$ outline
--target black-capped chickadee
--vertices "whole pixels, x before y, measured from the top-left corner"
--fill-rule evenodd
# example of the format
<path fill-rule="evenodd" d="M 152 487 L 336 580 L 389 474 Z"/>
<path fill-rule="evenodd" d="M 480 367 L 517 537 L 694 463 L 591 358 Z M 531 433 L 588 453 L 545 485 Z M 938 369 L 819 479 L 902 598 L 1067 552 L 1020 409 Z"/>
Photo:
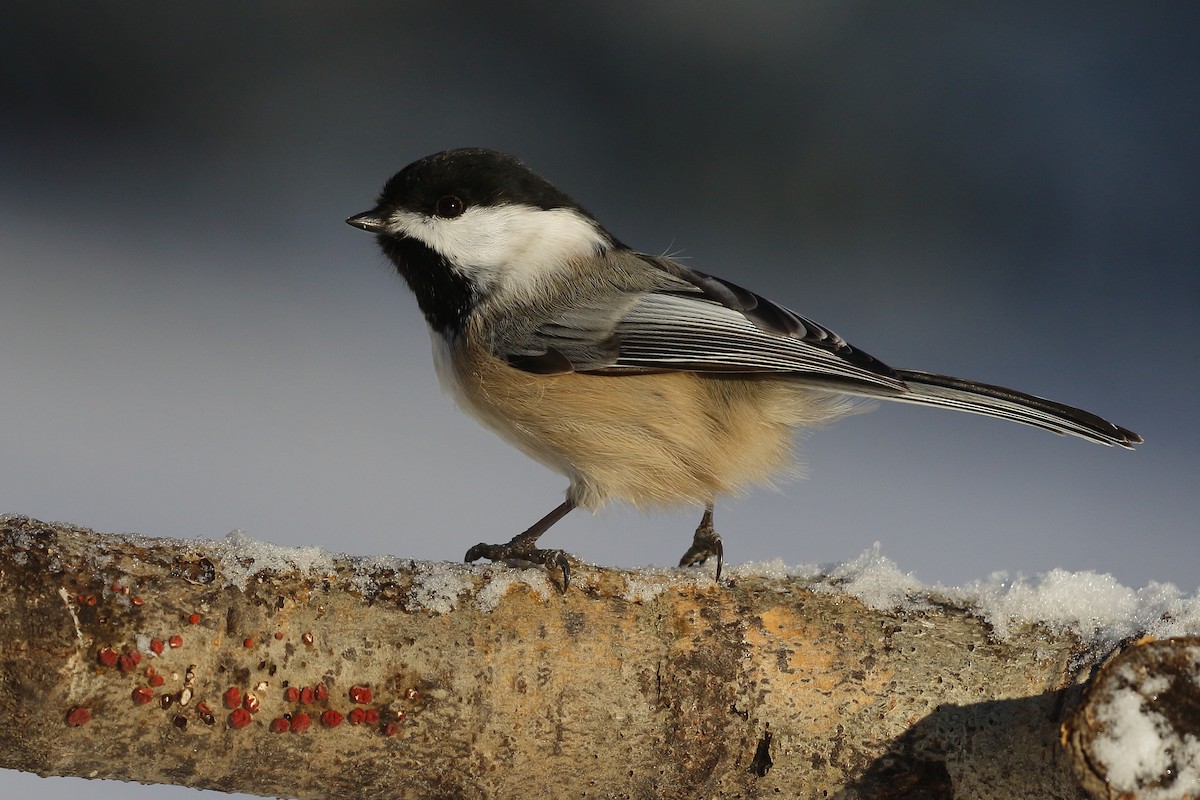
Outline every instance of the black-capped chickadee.
<path fill-rule="evenodd" d="M 680 565 L 696 564 L 716 555 L 719 580 L 723 546 L 712 525 L 714 499 L 769 480 L 789 468 L 796 431 L 827 423 L 853 410 L 855 397 L 880 398 L 984 414 L 1129 449 L 1142 438 L 1089 412 L 1008 389 L 925 372 L 892 368 L 846 342 L 832 331 L 731 282 L 625 246 L 576 202 L 513 157 L 486 149 L 455 149 L 412 162 L 386 183 L 375 208 L 346 221 L 372 234 L 410 286 L 431 329 L 438 377 L 460 406 L 536 460 L 569 477 L 565 502 L 506 544 L 472 546 L 465 559 L 520 559 L 561 569 L 565 588 L 570 570 L 563 551 L 537 549 L 538 537 L 576 506 L 594 510 L 610 500 L 624 500 L 640 508 L 691 503 L 704 508 L 703 518 Z"/>

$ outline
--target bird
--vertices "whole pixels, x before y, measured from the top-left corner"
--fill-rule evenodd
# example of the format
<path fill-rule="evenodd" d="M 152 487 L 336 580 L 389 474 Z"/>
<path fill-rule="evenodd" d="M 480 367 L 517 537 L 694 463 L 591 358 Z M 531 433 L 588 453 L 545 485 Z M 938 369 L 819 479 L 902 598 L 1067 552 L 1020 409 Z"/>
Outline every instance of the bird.
<path fill-rule="evenodd" d="M 570 584 L 570 560 L 563 550 L 538 548 L 538 539 L 577 506 L 593 511 L 614 500 L 643 509 L 688 505 L 704 509 L 680 566 L 699 565 L 714 557 L 719 583 L 725 550 L 713 522 L 715 501 L 778 477 L 793 469 L 795 435 L 862 409 L 864 397 L 982 414 L 1131 450 L 1143 438 L 1088 411 L 1003 387 L 917 370 L 892 368 L 816 322 L 735 283 L 625 245 L 581 205 L 512 155 L 481 147 L 440 151 L 413 162 L 388 179 L 371 210 L 351 216 L 346 223 L 371 234 L 410 288 L 430 330 L 438 380 L 460 407 L 529 456 L 568 478 L 564 501 L 505 544 L 479 543 L 468 550 L 464 560 L 527 561 L 561 573 L 563 592 Z"/>

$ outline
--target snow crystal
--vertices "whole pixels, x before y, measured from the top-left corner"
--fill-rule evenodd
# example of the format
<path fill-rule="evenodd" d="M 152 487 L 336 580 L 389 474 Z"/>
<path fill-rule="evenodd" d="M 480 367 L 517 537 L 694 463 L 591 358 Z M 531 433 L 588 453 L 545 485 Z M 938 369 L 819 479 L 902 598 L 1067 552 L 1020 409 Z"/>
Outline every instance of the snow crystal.
<path fill-rule="evenodd" d="M 652 602 L 664 592 L 672 586 L 679 574 L 679 570 L 662 570 L 646 567 L 626 576 L 625 588 L 621 597 L 628 602 L 642 604 Z"/>
<path fill-rule="evenodd" d="M 733 578 L 746 578 L 757 577 L 772 580 L 781 580 L 791 578 L 814 578 L 820 575 L 820 569 L 809 565 L 797 567 L 788 566 L 782 559 L 777 558 L 769 561 L 753 561 L 727 567 L 725 574 Z"/>
<path fill-rule="evenodd" d="M 469 566 L 456 562 L 410 562 L 412 566 L 412 585 L 407 599 L 410 606 L 422 609 L 435 614 L 444 614 L 453 611 L 457 606 L 459 596 L 474 586 L 473 570 Z"/>
<path fill-rule="evenodd" d="M 207 556 L 216 562 L 218 577 L 225 585 L 244 590 L 249 580 L 264 570 L 276 573 L 298 573 L 306 575 L 322 575 L 333 570 L 334 554 L 317 547 L 287 547 L 253 539 L 240 530 L 235 530 L 222 539 L 202 542 Z"/>
<path fill-rule="evenodd" d="M 856 598 L 869 608 L 876 610 L 899 609 L 905 611 L 920 610 L 928 605 L 918 597 L 929 591 L 910 573 L 902 572 L 894 561 L 882 555 L 880 542 L 875 542 L 873 546 L 855 559 L 835 567 L 813 588 L 822 593 L 835 593 L 846 594 Z"/>
<path fill-rule="evenodd" d="M 668 581 L 659 579 L 640 577 L 627 578 L 625 590 L 622 594 L 623 599 L 629 602 L 641 604 L 651 603 L 671 586 Z"/>
<path fill-rule="evenodd" d="M 895 610 L 912 611 L 925 608 L 928 604 L 920 598 L 929 590 L 910 573 L 902 572 L 894 561 L 882 555 L 880 542 L 876 542 L 872 547 L 852 560 L 839 564 L 789 566 L 779 559 L 762 562 L 751 562 L 730 567 L 726 573 L 735 578 L 764 578 L 770 580 L 799 580 L 815 593 L 853 596 L 870 609 L 885 611 Z"/>
<path fill-rule="evenodd" d="M 351 589 L 368 599 L 374 599 L 386 585 L 391 585 L 395 577 L 408 572 L 416 563 L 413 559 L 387 555 L 376 555 L 352 558 L 348 563 L 354 574 L 347 582 Z"/>
<path fill-rule="evenodd" d="M 673 588 L 686 587 L 702 591 L 714 588 L 716 584 L 711 563 L 697 568 L 666 568 L 644 567 L 623 574 L 626 586 L 620 595 L 625 601 L 642 604 L 652 602 L 666 591 Z"/>
<path fill-rule="evenodd" d="M 492 564 L 486 568 L 486 575 L 475 597 L 476 605 L 485 613 L 489 613 L 498 607 L 503 599 L 514 586 L 523 585 L 534 592 L 541 600 L 545 601 L 558 591 L 552 585 L 548 574 L 543 567 L 518 568 L 500 564 Z"/>
<path fill-rule="evenodd" d="M 948 593 L 958 593 L 978 606 L 981 616 L 993 626 L 996 636 L 1002 640 L 1021 624 L 1040 623 L 1057 633 L 1072 632 L 1096 651 L 1106 651 L 1124 639 L 1146 633 L 1159 637 L 1183 635 L 1200 631 L 1200 598 L 1186 598 L 1173 584 L 1153 582 L 1137 590 L 1122 585 L 1111 575 L 1087 571 L 1076 573 L 1055 569 L 1032 578 L 1018 577 L 1011 581 L 1001 572 L 988 579 Z"/>

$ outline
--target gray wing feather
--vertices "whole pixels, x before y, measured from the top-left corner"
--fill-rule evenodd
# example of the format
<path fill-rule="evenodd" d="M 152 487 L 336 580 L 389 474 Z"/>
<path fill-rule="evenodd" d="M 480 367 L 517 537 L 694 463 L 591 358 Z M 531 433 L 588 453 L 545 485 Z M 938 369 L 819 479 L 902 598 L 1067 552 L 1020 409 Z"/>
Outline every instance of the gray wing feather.
<path fill-rule="evenodd" d="M 894 386 L 900 384 L 885 372 L 869 369 L 846 358 L 841 349 L 821 346 L 810 334 L 807 324 L 799 334 L 788 335 L 765 330 L 754 324 L 746 314 L 702 298 L 669 294 L 651 294 L 640 299 L 621 320 L 619 328 L 620 354 L 613 367 L 670 368 L 700 371 L 744 371 L 801 373 Z"/>
<path fill-rule="evenodd" d="M 732 283 L 688 269 L 666 259 L 630 253 L 609 253 L 614 275 L 629 275 L 631 286 L 603 287 L 604 303 L 590 302 L 589 292 L 576 293 L 571 304 L 516 336 L 507 335 L 499 345 L 500 355 L 517 367 L 531 372 L 550 373 L 569 371 L 613 374 L 664 371 L 789 373 L 803 375 L 816 382 L 854 382 L 896 390 L 905 384 L 890 367 L 851 346 L 831 331 Z"/>

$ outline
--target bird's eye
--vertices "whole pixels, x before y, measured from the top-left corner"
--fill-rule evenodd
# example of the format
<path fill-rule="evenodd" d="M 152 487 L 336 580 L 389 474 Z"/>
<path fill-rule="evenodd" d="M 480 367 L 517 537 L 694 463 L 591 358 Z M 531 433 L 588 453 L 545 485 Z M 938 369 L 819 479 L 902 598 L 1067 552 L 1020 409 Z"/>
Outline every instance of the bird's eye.
<path fill-rule="evenodd" d="M 445 196 L 438 200 L 435 207 L 435 212 L 436 216 L 448 219 L 458 217 L 465 211 L 466 207 L 465 203 L 457 196 Z"/>

